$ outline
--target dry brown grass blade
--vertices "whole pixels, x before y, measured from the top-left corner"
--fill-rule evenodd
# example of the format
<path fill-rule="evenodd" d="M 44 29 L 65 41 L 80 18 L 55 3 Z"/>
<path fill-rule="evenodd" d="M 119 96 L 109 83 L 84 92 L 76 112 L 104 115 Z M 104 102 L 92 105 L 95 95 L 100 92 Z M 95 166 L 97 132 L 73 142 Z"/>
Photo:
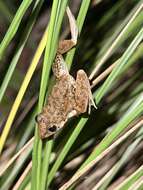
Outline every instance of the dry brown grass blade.
<path fill-rule="evenodd" d="M 101 180 L 91 189 L 94 190 L 98 190 L 98 188 L 102 185 L 105 180 L 109 178 L 112 174 L 112 173 L 114 170 L 116 166 L 113 166 L 107 174 L 108 175 L 103 176 Z"/>
<path fill-rule="evenodd" d="M 103 72 L 96 78 L 92 81 L 92 83 L 91 88 L 95 87 L 98 83 L 102 81 L 107 75 L 111 73 L 111 72 L 115 66 L 117 64 L 118 60 L 116 62 L 111 65 Z"/>
<path fill-rule="evenodd" d="M 74 176 L 59 189 L 60 190 L 65 190 L 67 189 L 82 176 L 87 172 L 98 162 L 105 156 L 113 149 L 116 147 L 130 135 L 135 131 L 140 128 L 143 124 L 143 118 L 141 118 L 141 120 L 130 129 L 128 130 L 130 131 L 128 131 L 118 139 L 104 151 L 94 160 L 92 161 L 88 164 L 82 169 L 73 175 Z"/>
<path fill-rule="evenodd" d="M 127 187 L 123 186 L 130 181 L 132 177 L 136 175 L 138 173 L 143 171 L 143 165 L 142 165 L 134 172 L 132 173 L 134 174 L 132 174 L 125 179 L 123 180 L 125 181 L 121 181 L 121 183 L 115 185 L 117 186 L 112 186 L 112 187 L 108 189 L 111 190 L 114 188 L 114 190 L 119 190 L 124 189 Z M 127 189 L 130 190 L 140 190 L 138 189 L 142 190 L 143 189 L 138 187 L 137 189 L 136 186 L 137 186 L 136 183 L 137 182 L 138 180 L 139 185 L 142 185 L 143 184 L 142 177 L 142 176 L 138 179 L 137 180 L 137 181 L 133 182 L 134 183 L 129 185 L 131 186 Z"/>
<path fill-rule="evenodd" d="M 11 158 L 5 166 L 0 172 L 0 178 L 9 167 L 22 153 L 31 145 L 32 145 L 33 141 L 34 141 L 34 137 L 32 137 L 18 152 Z"/>
<path fill-rule="evenodd" d="M 12 189 L 13 190 L 18 190 L 25 177 L 26 177 L 28 173 L 32 167 L 32 161 L 30 161 L 30 162 L 24 171 L 15 185 Z"/>
<path fill-rule="evenodd" d="M 90 75 L 89 78 L 91 81 L 94 77 L 99 71 L 102 66 L 109 57 L 111 53 L 116 46 L 117 43 L 125 33 L 127 29 L 129 26 L 137 16 L 139 14 L 143 7 L 143 4 L 141 4 L 132 17 L 125 27 L 123 29 L 118 36 L 111 45 L 107 51 L 98 64 L 94 69 Z"/>

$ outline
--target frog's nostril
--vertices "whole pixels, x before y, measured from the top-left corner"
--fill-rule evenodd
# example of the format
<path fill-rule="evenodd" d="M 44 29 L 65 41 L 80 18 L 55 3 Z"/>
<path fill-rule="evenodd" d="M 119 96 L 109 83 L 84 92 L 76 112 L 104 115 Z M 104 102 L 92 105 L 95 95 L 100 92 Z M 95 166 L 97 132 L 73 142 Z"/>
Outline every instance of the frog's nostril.
<path fill-rule="evenodd" d="M 48 131 L 52 132 L 56 132 L 57 130 L 57 128 L 54 124 L 52 127 L 48 128 Z"/>

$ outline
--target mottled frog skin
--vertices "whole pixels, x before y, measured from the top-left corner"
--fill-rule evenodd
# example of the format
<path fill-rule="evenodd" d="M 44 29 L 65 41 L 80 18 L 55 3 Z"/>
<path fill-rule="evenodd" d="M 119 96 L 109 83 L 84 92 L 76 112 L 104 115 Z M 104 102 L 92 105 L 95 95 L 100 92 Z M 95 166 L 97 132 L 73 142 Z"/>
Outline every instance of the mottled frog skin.
<path fill-rule="evenodd" d="M 42 111 L 36 118 L 36 120 L 38 124 L 40 137 L 43 139 L 55 134 L 59 129 L 63 128 L 68 119 L 74 116 L 76 116 L 87 111 L 87 107 L 90 114 L 90 108 L 92 104 L 95 108 L 96 107 L 92 97 L 92 95 L 88 78 L 84 70 L 79 70 L 77 73 L 76 81 L 69 73 L 66 64 L 64 61 L 62 54 L 66 52 L 74 46 L 76 45 L 78 32 L 76 25 L 75 20 L 69 8 L 67 8 L 67 12 L 70 24 L 72 39 L 70 40 L 65 40 L 60 42 L 59 45 L 58 51 L 53 65 L 53 72 L 56 78 L 56 82 L 48 98 L 48 102 L 46 106 L 44 107 Z"/>

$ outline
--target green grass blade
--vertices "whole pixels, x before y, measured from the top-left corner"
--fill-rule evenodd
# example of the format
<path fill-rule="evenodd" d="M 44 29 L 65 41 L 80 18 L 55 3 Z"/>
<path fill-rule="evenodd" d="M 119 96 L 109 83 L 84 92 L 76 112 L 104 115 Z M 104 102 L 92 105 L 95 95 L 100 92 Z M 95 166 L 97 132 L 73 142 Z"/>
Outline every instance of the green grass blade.
<path fill-rule="evenodd" d="M 59 168 L 61 164 L 65 158 L 69 151 L 71 147 L 75 141 L 78 136 L 85 125 L 87 121 L 87 118 L 83 118 L 83 120 L 82 118 L 76 127 L 75 125 L 75 129 L 74 131 L 69 138 L 62 150 L 60 154 L 56 160 L 52 168 L 49 173 L 48 178 L 48 185 L 50 184 L 56 173 L 56 172 Z"/>
<path fill-rule="evenodd" d="M 57 44 L 58 39 L 61 25 L 62 21 L 65 11 L 65 9 L 67 5 L 67 0 L 63 0 L 65 1 L 54 1 L 53 4 L 51 16 L 50 24 L 48 32 L 48 39 L 45 52 L 43 67 L 42 74 L 41 82 L 39 99 L 39 103 L 38 112 L 40 112 L 44 103 L 44 99 L 46 94 L 46 90 L 52 65 L 54 57 L 56 52 Z M 41 187 L 40 180 L 41 174 L 40 176 L 41 168 L 42 148 L 42 143 L 38 136 L 38 132 L 37 131 L 35 138 L 36 138 L 34 150 L 32 151 L 36 151 L 37 148 L 37 156 L 36 154 L 34 155 L 39 157 L 33 162 L 35 167 L 32 172 L 33 178 L 32 187 L 30 188 L 34 189 L 34 183 L 35 177 L 33 176 L 36 176 L 37 189 L 41 188 Z M 49 145 L 51 150 L 51 141 L 48 141 L 46 147 L 47 147 L 46 151 L 48 151 L 48 155 L 50 155 L 50 153 L 48 149 Z M 48 163 L 49 161 L 47 159 L 47 168 L 45 165 L 43 172 L 43 173 L 47 172 L 48 168 Z M 45 180 L 43 181 L 41 181 L 43 183 L 42 186 L 44 189 L 45 185 Z M 46 161 L 42 162 L 45 163 L 45 162 Z M 50 157 L 45 157 L 48 158 Z"/>
<path fill-rule="evenodd" d="M 32 0 L 23 0 L 23 1 L 20 6 L 15 15 L 11 24 L 10 23 L 9 29 L 8 29 L 6 34 L 3 39 L 0 45 L 0 60 L 1 60 L 5 50 L 15 35 L 17 31 L 21 21 L 26 11 L 32 2 Z"/>
<path fill-rule="evenodd" d="M 136 136 L 135 137 L 135 141 L 133 141 L 133 142 L 125 151 L 123 155 L 119 161 L 117 161 L 117 162 L 113 167 L 111 170 L 113 171 L 111 173 L 110 169 L 106 175 L 108 176 L 108 179 L 106 179 L 99 189 L 100 190 L 108 189 L 107 188 L 108 186 L 115 176 L 120 169 L 131 159 L 132 154 L 133 154 L 135 149 L 140 142 L 143 138 L 143 128 L 141 128 L 138 132 Z M 108 174 L 109 172 L 110 174 L 110 175 Z"/>
<path fill-rule="evenodd" d="M 117 187 L 116 186 L 115 190 L 122 190 L 129 189 L 134 182 L 138 180 L 142 175 L 143 177 L 143 166 L 142 166 L 138 169 L 130 176 Z"/>
<path fill-rule="evenodd" d="M 82 166 L 83 167 L 92 160 L 96 158 L 99 154 L 107 148 L 120 133 L 129 125 L 131 121 L 132 121 L 137 117 L 143 112 L 143 92 L 134 103 L 125 114 L 117 123 L 114 127 L 114 129 L 108 134 L 105 137 L 98 146 L 91 154 L 87 159 Z"/>
<path fill-rule="evenodd" d="M 44 152 L 43 164 L 42 165 L 41 180 L 41 190 L 45 190 L 47 185 L 47 176 L 49 168 L 49 163 L 52 149 L 53 143 L 52 139 L 50 142 L 49 140 L 49 142 L 45 144 L 43 152 Z"/>
<path fill-rule="evenodd" d="M 90 161 L 94 160 L 110 145 L 127 126 L 137 117 L 143 112 L 143 92 L 137 99 L 134 103 L 125 114 L 117 123 L 114 127 L 112 131 L 108 133 L 100 143 L 93 151 L 90 155 L 82 165 L 78 171 L 76 172 L 72 178 L 71 183 L 67 185 L 69 185 L 71 186 L 73 182 L 76 182 L 72 179 L 79 179 L 75 177 L 78 176 L 78 172 L 79 172 L 80 175 L 80 169 L 82 170 L 84 167 L 85 166 L 90 163 Z"/>
<path fill-rule="evenodd" d="M 127 24 L 126 21 L 127 23 L 126 19 L 124 25 L 125 25 L 121 32 L 117 35 L 115 39 L 114 38 L 112 42 L 109 47 L 109 43 L 107 47 L 104 51 L 105 52 L 102 56 L 96 63 L 97 65 L 90 75 L 89 78 L 92 79 L 96 73 L 97 71 L 102 65 L 109 57 L 111 54 L 112 53 L 114 52 L 117 47 L 117 46 L 121 40 L 128 30 L 130 26 L 131 26 L 133 22 L 141 11 L 143 7 L 143 1 L 142 1 L 140 2 L 139 2 L 135 9 L 136 10 L 133 10 L 129 16 L 130 19 L 129 19 Z M 108 51 L 105 51 L 106 50 Z"/>
<path fill-rule="evenodd" d="M 16 66 L 18 62 L 20 56 L 26 43 L 32 29 L 34 24 L 35 24 L 36 20 L 37 17 L 41 7 L 43 3 L 43 0 L 42 1 L 38 0 L 37 0 L 34 7 L 31 16 L 30 14 L 30 18 L 29 22 L 28 22 L 24 32 L 23 33 L 23 34 L 16 50 L 16 54 L 14 56 L 12 60 L 5 76 L 1 85 L 0 90 L 0 102 L 1 102 L 7 87 L 10 81 Z"/>
<path fill-rule="evenodd" d="M 75 132 L 75 134 L 68 139 L 68 141 L 60 154 L 57 160 L 50 171 L 48 177 L 48 186 L 49 186 L 52 180 L 55 175 L 56 172 L 60 166 L 68 152 L 71 147 L 71 146 L 74 142 L 76 138 L 82 129 L 82 128 L 86 122 L 87 120 L 88 119 L 83 119 L 79 124 L 79 126 Z M 79 13 L 77 21 L 77 25 L 80 33 L 85 19 L 90 2 L 91 1 L 84 1 L 86 0 L 82 1 L 81 7 Z M 70 65 L 71 65 L 75 51 L 75 48 L 69 52 L 66 58 L 66 62 Z"/>
<path fill-rule="evenodd" d="M 124 67 L 128 62 L 129 59 L 132 55 L 136 49 L 138 45 L 139 45 L 143 38 L 143 28 L 141 28 L 141 29 L 130 45 L 121 58 L 116 66 L 113 70 L 112 72 L 102 86 L 98 91 L 96 95 L 96 100 L 97 104 L 100 102 L 103 97 L 106 92 L 107 94 L 107 92 L 111 86 L 113 82 L 120 73 Z"/>
<path fill-rule="evenodd" d="M 53 61 L 53 59 L 56 52 L 55 51 L 57 47 L 57 42 L 61 26 L 64 15 L 67 5 L 68 1 L 66 0 L 65 1 L 61 1 L 57 2 L 60 4 L 57 6 L 57 10 L 55 10 L 55 13 L 54 13 L 56 17 L 55 18 L 53 21 L 55 25 L 53 28 L 53 31 L 50 33 L 55 34 L 55 36 L 53 35 L 53 39 L 51 44 L 51 48 L 48 49 L 48 43 L 47 46 L 47 53 L 45 52 L 45 57 L 44 61 L 46 66 L 46 62 L 47 58 L 46 55 L 48 55 L 48 51 L 51 51 L 49 50 L 53 50 L 53 52 L 50 52 L 50 55 L 54 55 L 51 57 L 51 61 L 50 65 L 52 65 Z M 46 142 L 44 149 L 44 154 L 48 156 L 44 157 L 43 162 L 42 168 L 43 168 L 41 177 L 43 180 L 41 182 L 41 186 L 43 190 L 48 188 L 47 185 L 47 177 L 49 166 L 50 155 L 52 148 L 53 140 L 50 140 Z M 46 71 L 48 72 L 50 71 L 51 67 L 48 67 L 50 68 Z M 46 85 L 45 87 L 45 93 L 46 91 Z M 47 81 L 49 81 L 49 78 L 48 76 L 48 79 Z M 45 75 L 46 77 L 47 75 L 47 74 Z M 48 75 L 49 76 L 49 72 L 48 74 Z"/>

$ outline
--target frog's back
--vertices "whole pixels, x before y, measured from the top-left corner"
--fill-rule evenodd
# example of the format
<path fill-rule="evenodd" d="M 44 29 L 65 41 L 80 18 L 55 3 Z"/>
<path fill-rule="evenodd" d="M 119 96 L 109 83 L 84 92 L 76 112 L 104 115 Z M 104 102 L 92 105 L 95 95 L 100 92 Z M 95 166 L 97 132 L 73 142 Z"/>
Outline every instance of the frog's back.
<path fill-rule="evenodd" d="M 75 81 L 74 80 L 70 75 L 66 75 L 61 78 L 61 79 L 57 81 L 53 88 L 51 93 L 48 98 L 48 103 L 46 107 L 44 108 L 44 112 L 45 112 L 50 122 L 55 121 L 57 121 L 57 123 L 63 121 L 65 121 L 67 118 L 68 113 L 73 109 L 74 99 L 74 94 L 73 90 Z"/>

